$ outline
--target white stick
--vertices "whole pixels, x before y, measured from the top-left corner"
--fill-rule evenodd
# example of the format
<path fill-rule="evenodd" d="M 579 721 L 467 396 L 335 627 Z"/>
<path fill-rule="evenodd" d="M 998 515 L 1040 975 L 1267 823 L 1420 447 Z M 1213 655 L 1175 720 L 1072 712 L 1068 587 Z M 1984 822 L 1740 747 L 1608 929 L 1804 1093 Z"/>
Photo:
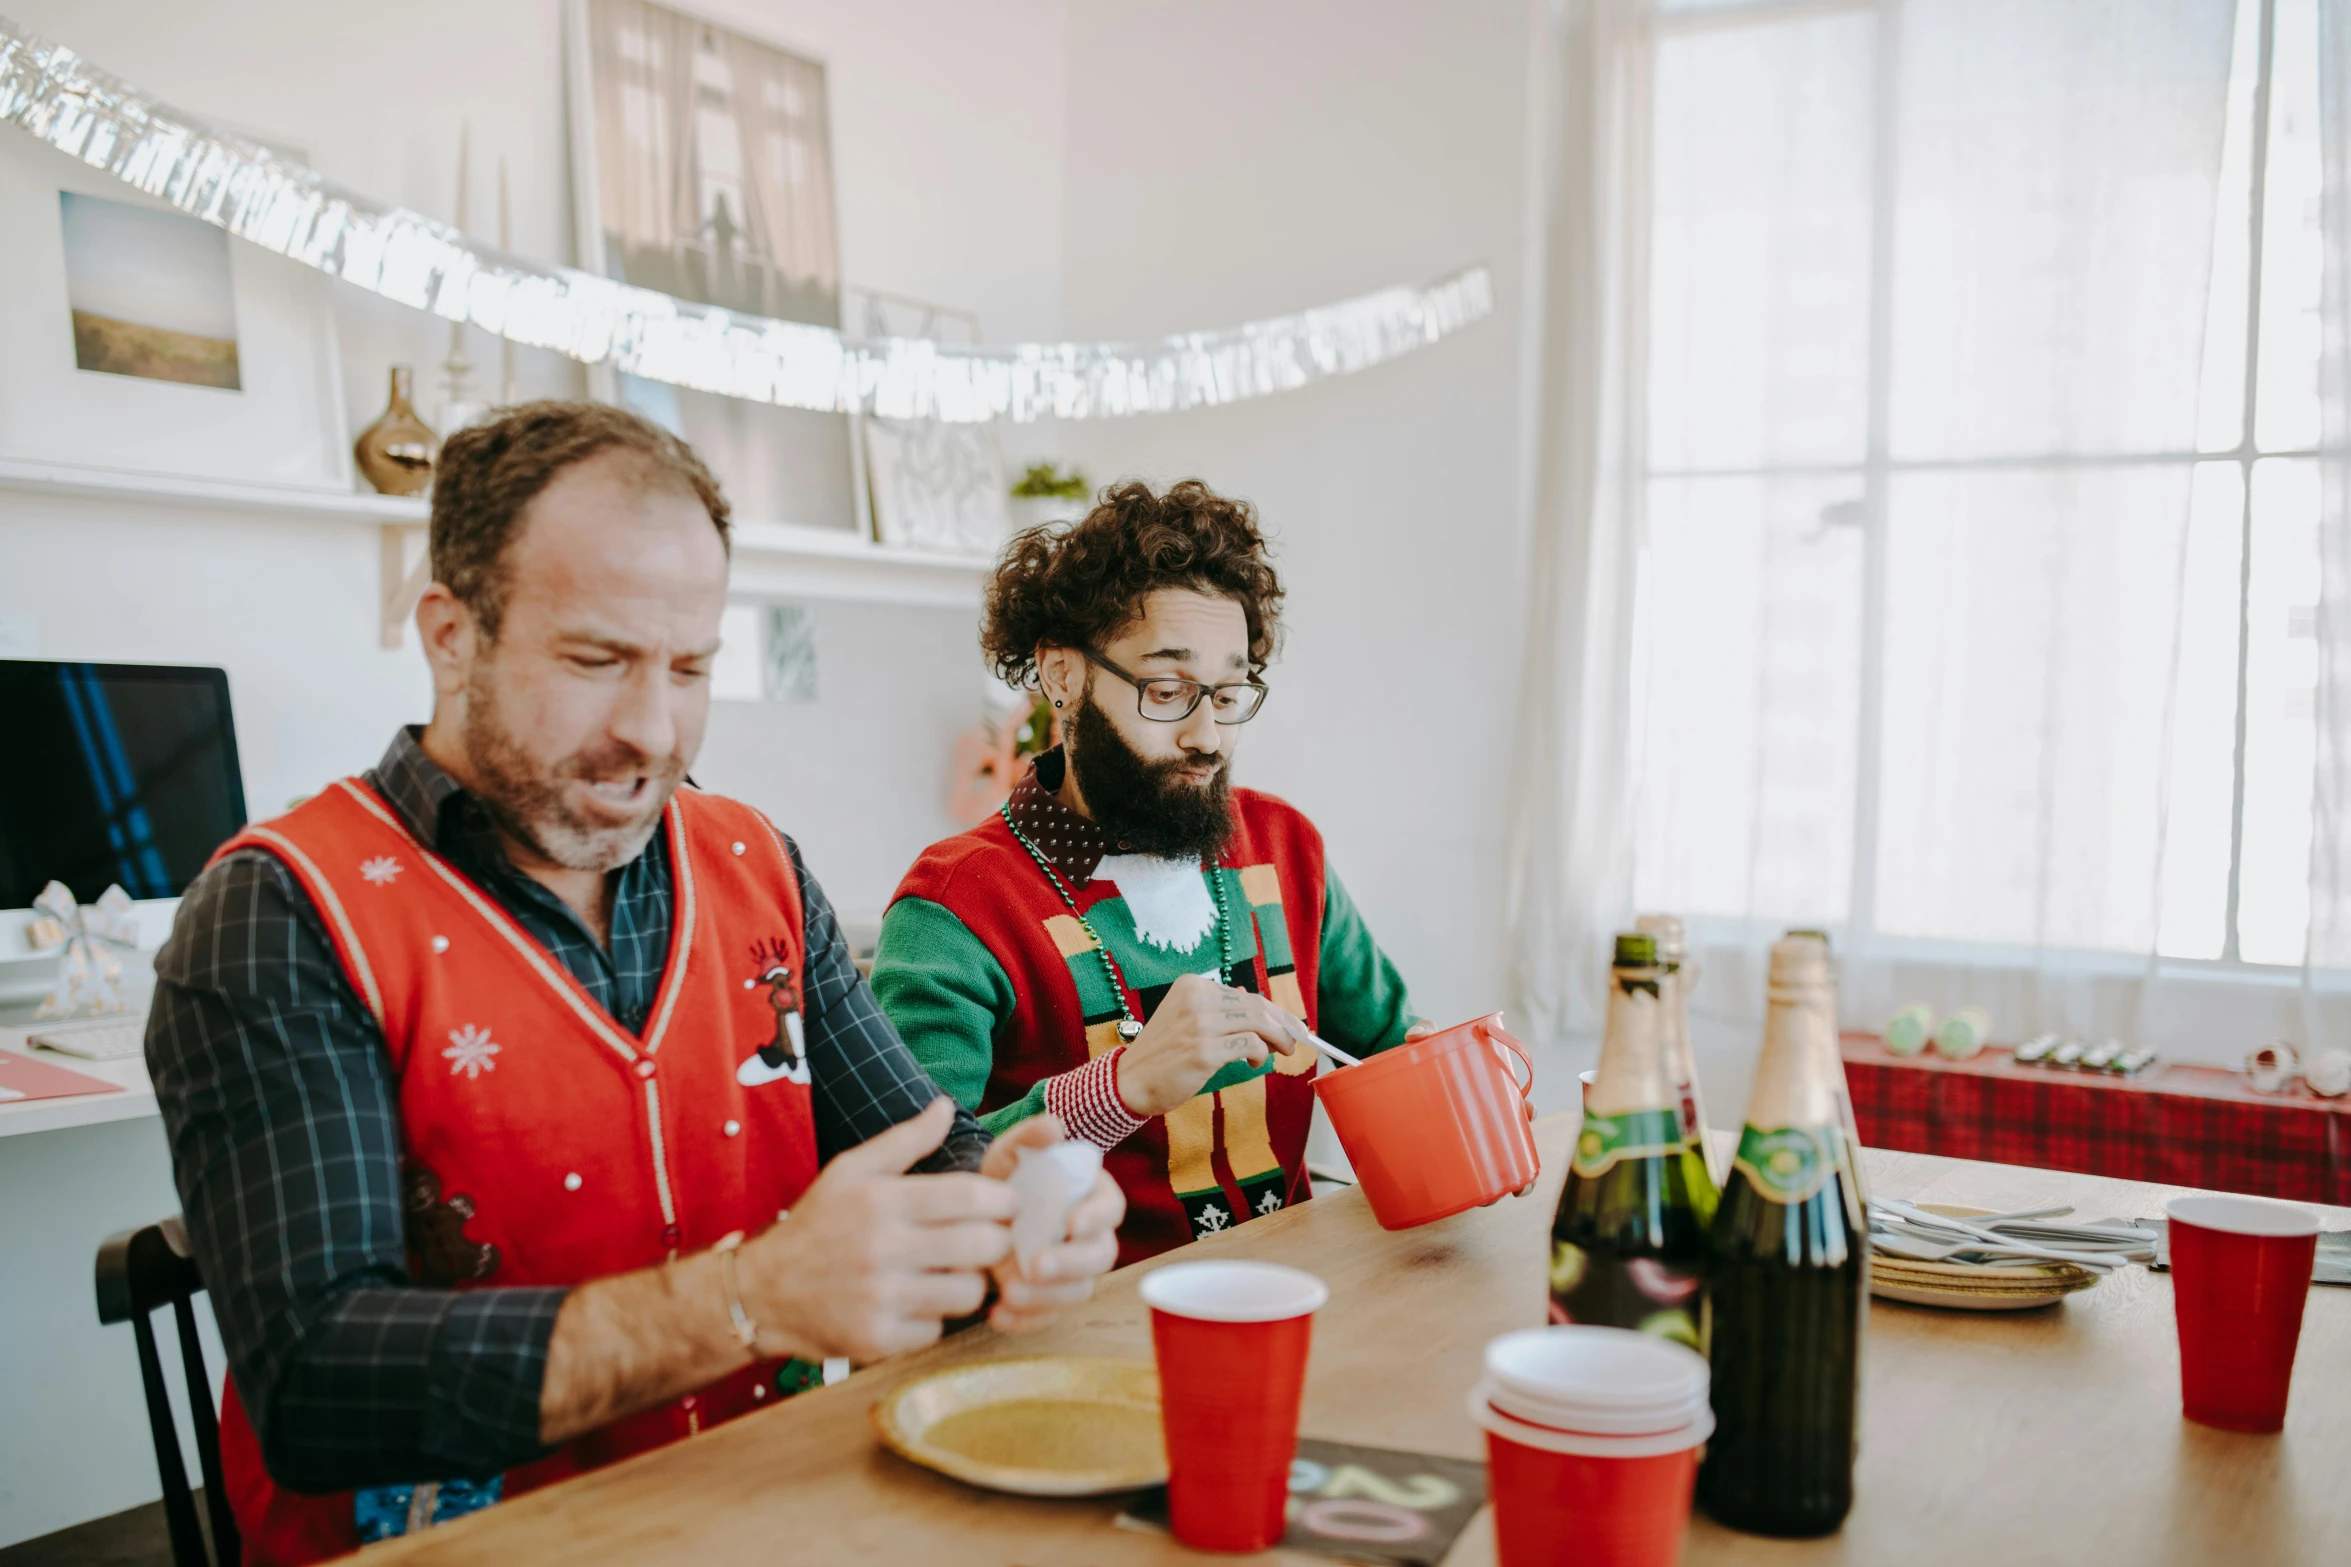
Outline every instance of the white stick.
<path fill-rule="evenodd" d="M 1308 1038 L 1319 1050 L 1328 1055 L 1343 1066 L 1358 1066 L 1362 1064 L 1359 1058 L 1332 1045 L 1327 1041 L 1309 1031 Z"/>

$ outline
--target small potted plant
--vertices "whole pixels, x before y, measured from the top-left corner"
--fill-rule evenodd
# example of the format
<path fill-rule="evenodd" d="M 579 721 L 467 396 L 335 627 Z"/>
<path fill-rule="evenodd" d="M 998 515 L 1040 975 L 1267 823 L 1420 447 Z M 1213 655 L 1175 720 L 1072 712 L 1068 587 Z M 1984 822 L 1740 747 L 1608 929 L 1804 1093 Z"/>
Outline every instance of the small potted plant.
<path fill-rule="evenodd" d="M 1058 522 L 1076 521 L 1083 516 L 1091 503 L 1091 489 L 1083 475 L 1073 471 L 1064 474 L 1053 462 L 1032 463 L 1010 490 L 1014 526 L 1023 528 Z"/>

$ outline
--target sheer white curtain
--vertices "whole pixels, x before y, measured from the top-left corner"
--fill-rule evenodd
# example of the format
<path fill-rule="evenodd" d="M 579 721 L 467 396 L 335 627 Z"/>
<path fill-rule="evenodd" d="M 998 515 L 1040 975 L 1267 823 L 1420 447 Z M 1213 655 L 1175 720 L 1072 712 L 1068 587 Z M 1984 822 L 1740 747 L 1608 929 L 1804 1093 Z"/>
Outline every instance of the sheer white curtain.
<path fill-rule="evenodd" d="M 2341 964 L 2351 947 L 2351 717 L 2351 484 L 2333 452 L 2351 435 L 2351 334 L 2338 267 L 2326 274 L 2327 434 L 2293 432 L 2297 396 L 2317 410 L 2317 265 L 2294 303 L 2323 144 L 2330 262 L 2351 252 L 2345 107 L 2319 135 L 2317 45 L 2293 33 L 2323 5 L 2335 61 L 2350 0 L 1667 0 L 1569 3 L 1557 36 L 1563 98 L 1549 216 L 1550 319 L 1542 368 L 1533 627 L 1513 837 L 1519 1002 L 1553 1035 L 1597 1026 L 1584 1004 L 1608 931 L 1640 908 L 1683 912 L 1710 971 L 1700 1005 L 1739 1017 L 1760 1004 L 1762 948 L 1785 925 L 1828 927 L 1841 949 L 1847 1026 L 1873 1027 L 1901 1002 L 1988 1005 L 2003 1037 L 2051 1029 L 2227 1058 L 2260 1038 L 2318 1027 L 2290 984 L 2293 964 Z M 2329 586 L 2314 614 L 2309 575 L 2323 557 Z M 2293 184 L 2306 147 L 2312 201 Z M 2303 678 L 2315 624 L 2317 685 Z"/>
<path fill-rule="evenodd" d="M 1649 0 L 1569 0 L 1548 15 L 1542 221 L 1544 287 L 1533 483 L 1532 614 L 1510 808 L 1508 897 L 1514 932 L 1511 977 L 1515 1003 L 1538 1039 L 1596 1028 L 1604 1009 L 1596 965 L 1583 961 L 1623 917 L 1630 897 L 1629 804 L 1630 659 L 1640 510 L 1644 500 L 1650 100 Z"/>
<path fill-rule="evenodd" d="M 2318 38 L 2322 194 L 2320 204 L 2322 274 L 2319 363 L 2321 430 L 2318 596 L 2314 624 L 2314 756 L 2309 937 L 2305 971 L 2306 994 L 2320 969 L 2351 970 L 2351 0 L 2320 0 Z M 2328 1021 L 2338 1024 L 2329 1042 L 2344 1044 L 2338 1017 L 2311 1019 L 2312 1030 L 2325 1033 Z"/>

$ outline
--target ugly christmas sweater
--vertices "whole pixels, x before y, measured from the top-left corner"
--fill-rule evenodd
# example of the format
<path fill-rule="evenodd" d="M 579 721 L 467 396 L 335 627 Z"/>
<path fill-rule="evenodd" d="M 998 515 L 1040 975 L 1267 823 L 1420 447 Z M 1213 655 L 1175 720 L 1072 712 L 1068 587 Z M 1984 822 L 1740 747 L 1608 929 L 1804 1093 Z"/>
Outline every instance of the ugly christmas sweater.
<path fill-rule="evenodd" d="M 1320 834 L 1302 814 L 1272 795 L 1234 790 L 1235 832 L 1213 867 L 1108 851 L 1097 828 L 1055 800 L 1063 757 L 1050 751 L 1016 788 L 1008 811 L 1023 833 L 1054 865 L 1080 919 L 1001 814 L 929 848 L 903 880 L 884 919 L 872 984 L 885 1010 L 929 1075 L 996 1132 L 1046 1110 L 1101 1147 L 1129 1202 L 1119 1241 L 1121 1265 L 1290 1205 L 1310 1195 L 1304 1162 L 1316 1054 L 1309 1048 L 1258 1067 L 1229 1062 L 1187 1104 L 1150 1121 L 1132 1117 L 1115 1091 L 1122 1013 L 1110 966 L 1136 1019 L 1146 1021 L 1178 977 L 1219 972 L 1220 954 L 1231 983 L 1261 993 L 1340 1047 L 1364 1055 L 1399 1043 L 1412 1020 L 1403 982 L 1324 863 Z M 1105 942 L 1113 964 L 1105 966 L 1093 939 Z"/>

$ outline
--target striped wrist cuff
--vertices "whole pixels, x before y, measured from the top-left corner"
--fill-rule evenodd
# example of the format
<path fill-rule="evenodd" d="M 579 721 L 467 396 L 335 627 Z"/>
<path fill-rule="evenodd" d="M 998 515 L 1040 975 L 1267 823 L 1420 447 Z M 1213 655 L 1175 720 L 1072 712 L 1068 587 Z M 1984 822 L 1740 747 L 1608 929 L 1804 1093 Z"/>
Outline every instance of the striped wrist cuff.
<path fill-rule="evenodd" d="M 1060 1118 L 1069 1134 L 1108 1151 L 1138 1131 L 1146 1123 L 1128 1111 L 1117 1091 L 1117 1063 L 1124 1050 L 1123 1045 L 1089 1061 L 1086 1065 L 1046 1079 L 1043 1086 L 1046 1109 Z"/>

